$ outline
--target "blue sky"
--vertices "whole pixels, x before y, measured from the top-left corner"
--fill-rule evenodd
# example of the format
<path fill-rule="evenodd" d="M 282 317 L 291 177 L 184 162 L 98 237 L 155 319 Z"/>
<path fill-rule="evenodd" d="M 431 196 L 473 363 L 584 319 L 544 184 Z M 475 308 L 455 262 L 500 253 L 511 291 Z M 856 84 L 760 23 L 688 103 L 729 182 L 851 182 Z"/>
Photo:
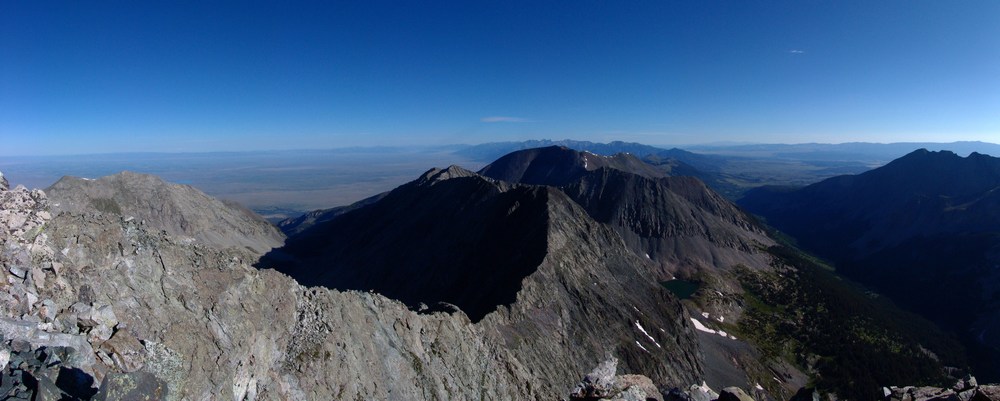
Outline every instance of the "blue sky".
<path fill-rule="evenodd" d="M 817 1 L 760 1 L 540 2 L 536 1 L 410 2 L 399 1 L 319 2 L 60 2 L 0 1 L 0 155 L 161 151 L 249 150 L 388 145 L 433 145 L 548 138 L 677 145 L 725 141 L 798 143 L 807 142 L 1000 140 L 1000 1 Z"/>

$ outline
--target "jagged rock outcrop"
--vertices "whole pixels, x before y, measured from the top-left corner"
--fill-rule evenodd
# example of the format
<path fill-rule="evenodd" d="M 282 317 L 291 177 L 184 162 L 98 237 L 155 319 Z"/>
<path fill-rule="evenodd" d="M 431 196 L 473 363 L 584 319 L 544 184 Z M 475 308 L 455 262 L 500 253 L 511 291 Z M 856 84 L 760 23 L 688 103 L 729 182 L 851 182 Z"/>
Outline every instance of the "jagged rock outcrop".
<path fill-rule="evenodd" d="M 912 386 L 884 388 L 885 400 L 890 401 L 1000 401 L 1000 385 L 979 385 L 974 377 L 967 376 L 959 380 L 950 388 L 945 388 L 926 386 L 920 387 Z"/>

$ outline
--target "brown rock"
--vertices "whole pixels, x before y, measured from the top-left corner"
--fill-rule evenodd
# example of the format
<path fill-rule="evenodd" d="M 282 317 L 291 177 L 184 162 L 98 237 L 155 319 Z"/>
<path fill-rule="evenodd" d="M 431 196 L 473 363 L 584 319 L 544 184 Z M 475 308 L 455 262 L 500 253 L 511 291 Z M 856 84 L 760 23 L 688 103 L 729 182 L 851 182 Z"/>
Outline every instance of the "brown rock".
<path fill-rule="evenodd" d="M 116 368 L 126 372 L 133 372 L 139 370 L 144 365 L 145 351 L 145 347 L 130 333 L 126 330 L 119 330 L 107 341 L 101 345 L 101 350 L 105 351 L 110 357 Z"/>

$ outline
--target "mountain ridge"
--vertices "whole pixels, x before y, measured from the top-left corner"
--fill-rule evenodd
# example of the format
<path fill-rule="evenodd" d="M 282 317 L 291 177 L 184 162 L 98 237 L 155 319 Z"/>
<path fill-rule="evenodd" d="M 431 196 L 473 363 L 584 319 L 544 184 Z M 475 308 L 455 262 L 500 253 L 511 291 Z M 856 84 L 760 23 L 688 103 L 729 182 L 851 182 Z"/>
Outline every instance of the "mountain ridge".
<path fill-rule="evenodd" d="M 951 152 L 918 150 L 879 168 L 859 175 L 836 177 L 799 189 L 762 188 L 749 192 L 740 204 L 752 212 L 762 215 L 772 225 L 795 238 L 801 246 L 833 261 L 841 272 L 884 293 L 903 305 L 946 327 L 953 327 L 969 346 L 978 349 L 978 371 L 988 379 L 1000 377 L 1000 367 L 994 361 L 1000 347 L 1000 307 L 995 301 L 1000 288 L 1000 277 L 995 269 L 1000 255 L 1000 158 L 974 153 L 964 158 Z M 941 294 L 933 299 L 921 294 Z"/>

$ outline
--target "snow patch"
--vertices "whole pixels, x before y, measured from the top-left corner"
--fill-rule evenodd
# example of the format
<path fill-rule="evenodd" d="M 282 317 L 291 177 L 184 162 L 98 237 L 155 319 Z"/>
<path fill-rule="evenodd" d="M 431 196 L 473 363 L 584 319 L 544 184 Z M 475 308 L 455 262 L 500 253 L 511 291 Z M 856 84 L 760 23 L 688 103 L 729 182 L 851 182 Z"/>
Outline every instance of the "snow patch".
<path fill-rule="evenodd" d="M 647 253 L 645 253 L 645 257 L 648 259 L 651 259 L 649 254 Z"/>
<path fill-rule="evenodd" d="M 650 353 L 639 341 L 635 341 L 636 344 L 643 350 L 648 353 Z"/>
<path fill-rule="evenodd" d="M 662 348 L 658 342 L 650 335 L 649 335 L 646 331 L 641 325 L 638 320 L 635 323 L 636 327 L 648 338 L 659 348 Z"/>
<path fill-rule="evenodd" d="M 703 312 L 700 314 L 704 317 L 702 318 L 708 319 L 710 316 L 711 315 L 707 312 Z"/>
<path fill-rule="evenodd" d="M 720 322 L 724 322 L 725 318 L 724 316 L 720 316 L 716 319 Z"/>
<path fill-rule="evenodd" d="M 698 320 L 694 318 L 691 318 L 696 330 L 697 330 L 713 334 L 714 334 L 718 333 L 716 331 L 708 328 L 704 325 Z"/>
<path fill-rule="evenodd" d="M 703 380 L 702 384 L 699 386 L 695 386 L 703 392 L 711 394 L 716 392 L 710 388 L 707 384 L 707 382 Z"/>
<path fill-rule="evenodd" d="M 755 388 L 760 391 L 763 391 L 764 389 L 759 383 L 755 383 Z"/>
<path fill-rule="evenodd" d="M 721 330 L 714 330 L 709 328 L 702 323 L 698 320 L 694 318 L 690 318 L 694 325 L 696 330 L 697 330 L 712 334 L 717 334 L 725 338 L 729 338 L 735 340 L 735 337 L 732 336 Z"/>

